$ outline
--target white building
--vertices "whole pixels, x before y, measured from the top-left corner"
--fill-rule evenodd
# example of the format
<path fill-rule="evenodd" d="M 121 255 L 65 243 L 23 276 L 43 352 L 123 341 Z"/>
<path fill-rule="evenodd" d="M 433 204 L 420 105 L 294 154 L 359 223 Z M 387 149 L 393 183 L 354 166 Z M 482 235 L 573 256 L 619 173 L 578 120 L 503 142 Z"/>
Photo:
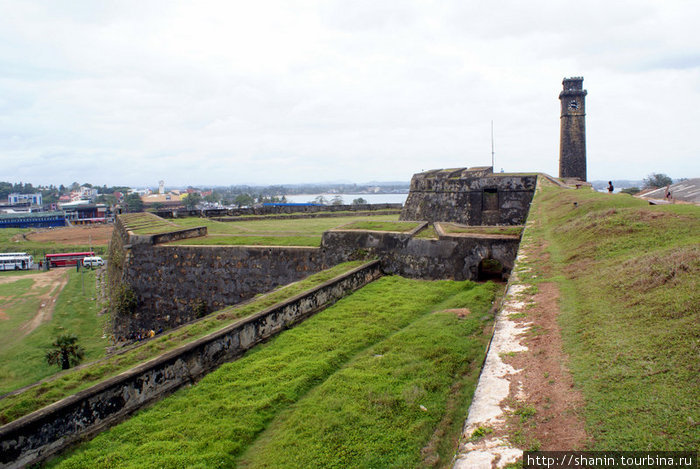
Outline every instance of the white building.
<path fill-rule="evenodd" d="M 19 204 L 28 203 L 32 205 L 43 205 L 42 195 L 41 193 L 25 194 L 12 193 L 8 195 L 8 204 Z"/>

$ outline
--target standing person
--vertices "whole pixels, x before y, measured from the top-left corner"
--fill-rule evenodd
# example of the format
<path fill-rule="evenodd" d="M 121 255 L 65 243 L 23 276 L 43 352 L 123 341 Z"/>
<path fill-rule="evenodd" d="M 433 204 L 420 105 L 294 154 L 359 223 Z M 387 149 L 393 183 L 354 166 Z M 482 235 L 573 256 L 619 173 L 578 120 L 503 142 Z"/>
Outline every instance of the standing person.
<path fill-rule="evenodd" d="M 607 189 L 609 194 L 612 194 L 614 190 L 614 189 L 613 185 L 611 181 L 608 181 L 608 187 Z"/>
<path fill-rule="evenodd" d="M 670 185 L 667 185 L 665 191 L 665 199 L 669 202 L 671 202 L 672 194 L 671 196 Z"/>

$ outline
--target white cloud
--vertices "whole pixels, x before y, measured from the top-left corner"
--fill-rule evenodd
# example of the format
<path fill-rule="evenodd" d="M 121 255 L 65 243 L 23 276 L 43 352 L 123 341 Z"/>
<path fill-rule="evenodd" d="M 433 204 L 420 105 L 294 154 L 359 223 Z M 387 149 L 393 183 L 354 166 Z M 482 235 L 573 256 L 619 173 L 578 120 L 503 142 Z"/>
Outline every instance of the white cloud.
<path fill-rule="evenodd" d="M 4 179 L 61 184 L 77 180 L 102 184 L 153 184 L 161 178 L 169 184 L 275 183 L 332 180 L 408 180 L 413 173 L 428 168 L 482 165 L 490 163 L 490 121 L 495 120 L 497 169 L 545 171 L 556 176 L 558 170 L 559 104 L 557 98 L 563 76 L 584 75 L 587 90 L 589 179 L 640 178 L 651 172 L 665 172 L 674 177 L 698 176 L 700 145 L 692 136 L 700 121 L 700 38 L 693 20 L 700 15 L 700 5 L 690 1 L 604 2 L 430 1 L 396 2 L 363 0 L 354 2 L 283 1 L 80 2 L 0 1 L 0 150 Z"/>

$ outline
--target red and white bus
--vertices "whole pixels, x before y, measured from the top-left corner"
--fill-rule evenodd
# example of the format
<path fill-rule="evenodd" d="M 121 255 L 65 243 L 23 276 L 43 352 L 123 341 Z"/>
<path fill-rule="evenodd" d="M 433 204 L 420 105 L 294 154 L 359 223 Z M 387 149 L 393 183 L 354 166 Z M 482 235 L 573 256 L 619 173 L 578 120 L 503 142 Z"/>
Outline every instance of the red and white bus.
<path fill-rule="evenodd" d="M 77 252 L 73 253 L 66 253 L 46 254 L 46 261 L 50 267 L 75 266 L 78 262 L 82 262 L 85 257 L 90 257 L 95 255 L 94 252 Z"/>
<path fill-rule="evenodd" d="M 28 270 L 33 268 L 33 257 L 25 252 L 17 252 L 15 253 L 0 253 L 0 271 L 11 270 Z"/>

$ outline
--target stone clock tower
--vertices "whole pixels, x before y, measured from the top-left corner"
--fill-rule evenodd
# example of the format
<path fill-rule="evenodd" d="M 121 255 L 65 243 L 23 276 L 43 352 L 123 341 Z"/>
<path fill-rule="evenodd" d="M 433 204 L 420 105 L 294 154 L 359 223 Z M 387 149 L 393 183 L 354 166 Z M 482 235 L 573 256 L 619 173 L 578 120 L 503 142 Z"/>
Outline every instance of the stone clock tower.
<path fill-rule="evenodd" d="M 560 151 L 559 178 L 575 178 L 586 182 L 586 146 L 585 123 L 585 98 L 587 91 L 582 88 L 583 77 L 573 77 L 563 79 L 563 89 L 559 96 L 561 102 L 560 135 Z"/>

